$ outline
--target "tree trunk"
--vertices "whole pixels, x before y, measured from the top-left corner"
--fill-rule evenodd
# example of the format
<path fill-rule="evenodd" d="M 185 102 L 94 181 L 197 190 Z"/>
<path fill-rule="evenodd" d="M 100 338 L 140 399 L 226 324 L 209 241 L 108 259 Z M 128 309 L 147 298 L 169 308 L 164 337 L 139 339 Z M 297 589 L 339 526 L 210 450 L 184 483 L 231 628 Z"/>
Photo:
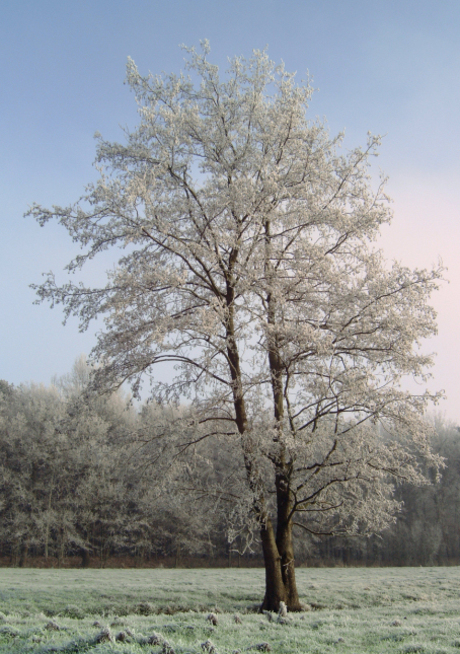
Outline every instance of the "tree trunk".
<path fill-rule="evenodd" d="M 19 559 L 18 566 L 20 567 L 24 567 L 27 561 L 28 554 L 29 548 L 29 537 L 26 537 L 22 542 L 20 547 L 19 554 Z"/>
<path fill-rule="evenodd" d="M 289 483 L 286 476 L 280 469 L 276 476 L 277 502 L 277 522 L 276 543 L 281 559 L 281 569 L 282 577 L 286 593 L 286 603 L 289 611 L 298 611 L 302 610 L 299 598 L 296 584 L 295 571 L 294 552 L 292 534 L 292 519 L 291 512 L 292 508 L 291 501 Z"/>
<path fill-rule="evenodd" d="M 276 538 L 271 520 L 264 515 L 263 500 L 255 500 L 255 511 L 261 521 L 261 534 L 266 576 L 266 587 L 262 610 L 278 611 L 280 602 L 285 602 L 289 610 L 297 611 L 301 609 L 296 586 L 292 540 L 292 527 L 289 514 L 290 508 L 289 484 L 285 484 L 287 489 L 284 513 L 280 512 L 280 500 L 278 497 L 278 524 L 279 526 Z M 228 277 L 227 282 L 227 302 L 228 314 L 226 323 L 228 360 L 230 367 L 236 423 L 240 434 L 244 436 L 247 429 L 247 419 L 238 348 L 235 336 L 234 315 L 235 310 L 234 303 L 235 296 L 233 285 Z M 274 399 L 274 413 L 277 423 L 281 427 L 284 411 L 281 361 L 278 344 L 276 340 L 270 343 L 269 352 L 269 364 L 272 377 L 272 384 Z M 253 463 L 250 453 L 242 449 L 249 483 L 251 490 L 258 490 L 255 482 Z M 269 309 L 268 322 L 275 323 L 275 303 L 269 293 L 267 300 Z M 279 461 L 281 471 L 286 467 L 283 452 Z M 269 227 L 267 222 L 267 236 L 269 236 Z"/>
<path fill-rule="evenodd" d="M 281 560 L 281 570 L 286 596 L 286 604 L 289 611 L 301 611 L 302 607 L 299 598 L 296 582 L 294 556 L 292 536 L 292 526 L 290 522 L 287 524 L 279 524 L 277 531 L 277 545 Z"/>
<path fill-rule="evenodd" d="M 44 555 L 45 559 L 48 559 L 49 553 L 49 526 L 48 524 L 46 525 L 45 536 Z"/>
<path fill-rule="evenodd" d="M 286 591 L 282 576 L 281 563 L 281 559 L 276 542 L 274 530 L 270 519 L 267 519 L 261 530 L 261 536 L 265 568 L 265 575 L 266 583 L 264 600 L 261 609 L 269 611 L 279 611 L 280 600 L 286 602 Z"/>
<path fill-rule="evenodd" d="M 89 550 L 85 547 L 80 547 L 81 563 L 81 568 L 85 568 L 89 567 L 90 563 L 90 555 Z"/>
<path fill-rule="evenodd" d="M 54 474 L 50 484 L 50 488 L 48 498 L 47 510 L 45 532 L 45 549 L 44 551 L 45 559 L 48 559 L 49 553 L 49 539 L 51 516 L 52 496 L 54 485 Z"/>
<path fill-rule="evenodd" d="M 17 540 L 12 543 L 11 547 L 10 556 L 10 562 L 11 566 L 15 567 L 17 566 L 19 553 L 20 544 L 21 543 Z"/>
<path fill-rule="evenodd" d="M 297 611 L 301 610 L 295 578 L 294 555 L 292 536 L 292 507 L 289 480 L 292 461 L 286 460 L 286 449 L 283 442 L 284 399 L 283 382 L 283 363 L 280 351 L 280 345 L 277 333 L 277 304 L 276 295 L 272 295 L 271 281 L 274 271 L 271 259 L 271 244 L 270 221 L 268 218 L 265 223 L 265 273 L 268 284 L 268 290 L 266 299 L 267 313 L 267 322 L 272 331 L 267 331 L 268 359 L 272 385 L 274 417 L 278 433 L 275 439 L 280 447 L 276 463 L 277 522 L 276 545 L 280 560 L 281 573 L 285 594 L 284 600 L 289 611 Z"/>

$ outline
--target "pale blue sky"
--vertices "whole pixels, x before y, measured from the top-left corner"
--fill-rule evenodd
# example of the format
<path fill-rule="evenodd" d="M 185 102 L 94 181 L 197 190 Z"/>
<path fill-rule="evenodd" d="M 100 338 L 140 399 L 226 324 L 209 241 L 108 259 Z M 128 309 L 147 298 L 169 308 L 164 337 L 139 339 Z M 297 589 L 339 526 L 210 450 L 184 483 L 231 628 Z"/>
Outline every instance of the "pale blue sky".
<path fill-rule="evenodd" d="M 27 284 L 40 281 L 40 274 L 51 269 L 58 274 L 74 251 L 65 233 L 55 225 L 41 229 L 22 215 L 33 201 L 46 205 L 74 202 L 94 175 L 94 133 L 97 129 L 108 139 L 121 139 L 120 125 L 134 126 L 137 120 L 134 98 L 123 84 L 127 56 L 132 56 L 142 73 L 181 70 L 184 55 L 178 44 L 196 45 L 206 37 L 211 43 L 211 60 L 225 68 L 226 58 L 269 46 L 269 55 L 276 61 L 283 59 L 288 70 L 296 70 L 300 79 L 308 70 L 318 91 L 311 102 L 311 116 L 326 116 L 332 133 L 345 129 L 348 147 L 365 143 L 367 130 L 386 135 L 378 164 L 390 177 L 388 192 L 394 199 L 394 224 L 383 234 L 382 243 L 389 257 L 397 257 L 412 266 L 428 267 L 442 256 L 451 283 L 444 286 L 433 302 L 439 312 L 440 335 L 427 346 L 439 352 L 431 389 L 444 388 L 449 398 L 441 407 L 448 417 L 460 422 L 460 213 L 459 152 L 460 130 L 460 2 L 456 0 L 227 0 L 169 0 L 80 0 L 74 3 L 51 0 L 2 0 L 0 4 L 0 145 L 0 377 L 14 383 L 32 380 L 48 384 L 53 374 L 65 374 L 81 351 L 88 353 L 94 343 L 94 332 L 79 335 L 75 321 L 62 328 L 60 310 L 32 304 L 34 296 Z"/>

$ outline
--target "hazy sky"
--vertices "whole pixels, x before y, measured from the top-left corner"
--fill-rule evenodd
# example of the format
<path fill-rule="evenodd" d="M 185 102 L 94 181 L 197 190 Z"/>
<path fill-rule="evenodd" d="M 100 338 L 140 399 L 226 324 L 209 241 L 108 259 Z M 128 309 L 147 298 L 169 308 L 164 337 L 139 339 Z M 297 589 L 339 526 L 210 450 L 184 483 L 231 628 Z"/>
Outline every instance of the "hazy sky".
<path fill-rule="evenodd" d="M 345 129 L 347 148 L 365 143 L 367 131 L 385 135 L 378 164 L 389 176 L 388 194 L 393 198 L 394 222 L 382 235 L 381 245 L 389 258 L 397 258 L 412 267 L 429 267 L 442 257 L 449 280 L 432 300 L 438 312 L 439 335 L 425 346 L 438 355 L 430 390 L 444 388 L 448 398 L 439 408 L 449 418 L 460 423 L 460 159 L 460 2 L 456 0 L 277 0 L 80 0 L 71 4 L 60 0 L 2 0 L 0 7 L 0 108 L 1 112 L 0 185 L 0 377 L 16 384 L 27 380 L 48 383 L 53 375 L 67 373 L 79 353 L 88 353 L 95 342 L 96 324 L 93 330 L 81 335 L 74 320 L 63 327 L 60 310 L 35 305 L 30 283 L 40 282 L 42 271 L 60 272 L 75 251 L 65 231 L 52 224 L 42 229 L 22 215 L 34 200 L 46 206 L 75 202 L 88 182 L 95 178 L 93 134 L 98 130 L 107 139 L 122 139 L 120 126 L 135 126 L 137 119 L 134 97 L 123 83 L 127 55 L 133 57 L 141 73 L 181 70 L 184 56 L 178 44 L 197 45 L 202 38 L 211 41 L 211 60 L 225 69 L 227 57 L 249 54 L 268 45 L 269 56 L 277 62 L 283 59 L 288 71 L 297 71 L 300 80 L 309 70 L 316 90 L 310 108 L 310 116 L 326 117 L 332 134 Z"/>

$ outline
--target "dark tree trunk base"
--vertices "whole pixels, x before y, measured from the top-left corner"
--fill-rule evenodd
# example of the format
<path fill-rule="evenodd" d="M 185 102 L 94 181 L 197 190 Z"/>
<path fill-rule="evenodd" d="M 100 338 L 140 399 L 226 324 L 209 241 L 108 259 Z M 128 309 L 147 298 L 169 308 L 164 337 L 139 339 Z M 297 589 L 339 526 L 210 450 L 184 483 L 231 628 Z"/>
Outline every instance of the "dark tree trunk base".
<path fill-rule="evenodd" d="M 89 551 L 85 548 L 81 548 L 80 552 L 81 556 L 81 568 L 85 568 L 89 567 L 90 563 L 90 556 Z"/>
<path fill-rule="evenodd" d="M 286 602 L 286 592 L 282 577 L 281 566 L 281 560 L 276 543 L 275 535 L 271 521 L 267 519 L 265 524 L 261 527 L 261 536 L 264 558 L 265 567 L 266 585 L 265 595 L 261 610 L 274 611 L 278 611 L 281 601 Z"/>

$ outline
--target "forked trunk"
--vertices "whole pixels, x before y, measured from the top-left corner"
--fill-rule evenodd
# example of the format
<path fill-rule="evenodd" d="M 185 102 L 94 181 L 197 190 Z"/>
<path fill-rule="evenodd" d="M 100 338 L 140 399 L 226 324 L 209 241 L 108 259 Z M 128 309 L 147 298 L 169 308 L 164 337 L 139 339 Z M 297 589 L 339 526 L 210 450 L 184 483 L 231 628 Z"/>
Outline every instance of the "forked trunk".
<path fill-rule="evenodd" d="M 262 521 L 261 534 L 265 568 L 266 587 L 262 610 L 279 611 L 281 601 L 286 603 L 288 610 L 295 611 L 301 610 L 295 579 L 292 533 L 290 517 L 289 490 L 282 499 L 277 485 L 278 503 L 278 525 L 276 537 L 271 520 L 267 517 Z M 227 353 L 231 376 L 236 423 L 240 434 L 244 436 L 247 429 L 247 419 L 238 349 L 235 336 L 234 315 L 234 288 L 229 277 L 227 281 L 227 301 L 228 313 L 226 325 L 227 339 Z M 269 351 L 269 356 L 275 407 L 275 419 L 281 424 L 284 409 L 283 405 L 281 364 L 278 345 L 274 343 Z M 248 452 L 244 452 L 244 458 L 249 484 L 252 490 L 256 490 L 258 485 L 254 483 L 254 472 L 252 459 Z M 269 295 L 268 299 L 269 311 L 269 323 L 273 320 L 274 303 Z M 256 512 L 260 519 L 264 512 L 258 501 Z M 237 251 L 233 251 L 233 257 L 237 257 Z M 284 464 L 283 455 L 279 463 Z"/>
<path fill-rule="evenodd" d="M 296 584 L 291 524 L 278 526 L 276 537 L 271 521 L 267 520 L 261 531 L 261 536 L 264 559 L 266 584 L 264 600 L 261 609 L 271 611 L 279 611 L 280 601 L 284 601 L 289 611 L 301 611 L 302 607 L 299 598 Z"/>
<path fill-rule="evenodd" d="M 271 329 L 267 331 L 268 358 L 273 396 L 274 417 L 277 430 L 275 441 L 278 447 L 276 470 L 277 517 L 276 548 L 279 557 L 281 576 L 284 589 L 284 600 L 289 611 L 299 611 L 301 608 L 296 585 L 292 536 L 292 510 L 290 486 L 290 472 L 291 464 L 283 441 L 284 399 L 284 391 L 283 376 L 284 370 L 280 344 L 277 332 L 277 303 L 276 294 L 272 293 L 271 281 L 275 273 L 272 263 L 270 222 L 268 218 L 265 223 L 265 273 L 268 284 L 268 290 L 266 299 L 267 313 L 267 322 Z"/>

